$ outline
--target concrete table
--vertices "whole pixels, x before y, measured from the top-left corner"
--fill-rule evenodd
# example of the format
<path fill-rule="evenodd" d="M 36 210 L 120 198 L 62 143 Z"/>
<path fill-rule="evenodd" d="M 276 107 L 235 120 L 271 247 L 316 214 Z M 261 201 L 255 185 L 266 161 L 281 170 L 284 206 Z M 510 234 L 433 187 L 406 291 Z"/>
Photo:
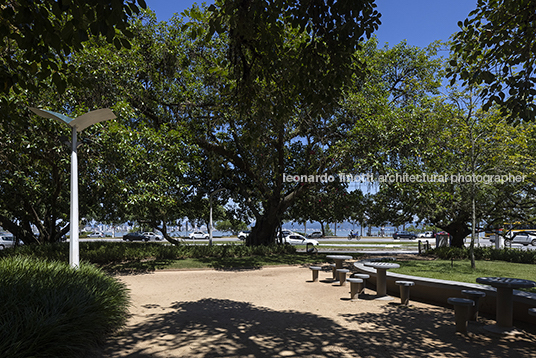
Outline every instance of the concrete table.
<path fill-rule="evenodd" d="M 333 282 L 337 282 L 339 277 L 338 276 L 338 272 L 336 271 L 343 268 L 343 264 L 345 260 L 349 260 L 353 259 L 353 257 L 348 255 L 327 255 L 326 257 L 327 259 L 331 259 L 335 261 L 335 268 L 333 271 L 334 275 L 333 278 Z"/>
<path fill-rule="evenodd" d="M 528 280 L 511 278 L 495 277 L 480 277 L 475 280 L 479 283 L 489 285 L 496 288 L 497 292 L 496 313 L 496 324 L 485 326 L 485 329 L 491 332 L 501 334 L 512 334 L 516 333 L 515 329 L 513 326 L 513 289 L 524 288 L 528 288 L 536 286 L 536 282 Z"/>
<path fill-rule="evenodd" d="M 326 258 L 334 260 L 336 265 L 336 269 L 342 269 L 343 267 L 343 263 L 345 260 L 349 260 L 353 259 L 353 257 L 348 255 L 327 255 Z"/>
<path fill-rule="evenodd" d="M 387 296 L 386 277 L 386 272 L 388 269 L 399 268 L 400 266 L 399 264 L 386 262 L 365 262 L 364 266 L 375 268 L 377 273 L 377 280 L 376 284 L 377 298 L 380 299 L 386 299 L 390 297 Z"/>

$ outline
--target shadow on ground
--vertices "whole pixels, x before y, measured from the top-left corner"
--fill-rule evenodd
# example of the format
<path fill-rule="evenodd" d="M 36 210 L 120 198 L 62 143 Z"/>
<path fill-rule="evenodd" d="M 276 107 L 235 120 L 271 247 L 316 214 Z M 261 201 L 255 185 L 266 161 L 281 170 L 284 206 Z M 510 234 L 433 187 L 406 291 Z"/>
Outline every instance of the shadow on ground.
<path fill-rule="evenodd" d="M 331 319 L 308 313 L 288 311 L 276 311 L 244 302 L 215 299 L 204 299 L 196 302 L 175 302 L 171 308 L 157 305 L 146 305 L 147 317 L 142 324 L 131 326 L 112 340 L 103 353 L 107 357 L 268 357 L 283 356 L 306 357 L 472 357 L 533 357 L 536 346 L 536 336 L 528 333 L 520 337 L 510 339 L 490 337 L 483 333 L 482 324 L 474 324 L 469 327 L 472 334 L 465 336 L 454 333 L 453 317 L 451 312 L 410 307 L 406 308 L 396 305 L 385 305 L 382 313 L 343 314 L 340 318 L 349 322 L 352 329 L 345 328 Z"/>

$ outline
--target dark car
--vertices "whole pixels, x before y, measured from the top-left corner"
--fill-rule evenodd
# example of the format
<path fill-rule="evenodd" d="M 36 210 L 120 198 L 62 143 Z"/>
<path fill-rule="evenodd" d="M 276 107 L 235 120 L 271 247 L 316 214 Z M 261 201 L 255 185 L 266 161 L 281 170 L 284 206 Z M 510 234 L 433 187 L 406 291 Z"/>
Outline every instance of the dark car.
<path fill-rule="evenodd" d="M 135 232 L 133 233 L 129 233 L 123 236 L 123 240 L 128 241 L 149 241 L 150 239 L 151 238 L 145 235 L 141 232 Z"/>
<path fill-rule="evenodd" d="M 394 232 L 393 237 L 395 239 L 416 239 L 416 234 L 411 232 L 404 231 Z"/>
<path fill-rule="evenodd" d="M 308 235 L 306 236 L 309 238 L 323 238 L 322 232 L 314 232 Z"/>

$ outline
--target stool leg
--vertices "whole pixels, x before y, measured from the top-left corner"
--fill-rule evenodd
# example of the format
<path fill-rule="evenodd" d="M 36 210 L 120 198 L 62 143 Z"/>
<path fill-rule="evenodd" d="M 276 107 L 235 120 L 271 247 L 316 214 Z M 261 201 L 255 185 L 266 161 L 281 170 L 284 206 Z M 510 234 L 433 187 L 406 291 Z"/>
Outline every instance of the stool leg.
<path fill-rule="evenodd" d="M 332 266 L 332 275 L 333 281 L 336 281 L 337 279 L 337 275 L 336 266 Z"/>
<path fill-rule="evenodd" d="M 478 315 L 479 302 L 479 298 L 477 297 L 473 298 L 472 299 L 474 300 L 475 304 L 474 306 L 470 307 L 469 314 L 469 320 L 472 321 L 477 321 Z"/>
<path fill-rule="evenodd" d="M 340 272 L 339 274 L 339 278 L 340 286 L 345 286 L 346 284 L 346 273 L 344 272 Z"/>
<path fill-rule="evenodd" d="M 318 277 L 319 275 L 317 270 L 312 270 L 312 281 L 314 282 L 318 282 Z"/>
<path fill-rule="evenodd" d="M 401 304 L 407 306 L 409 302 L 409 298 L 410 288 L 409 286 L 400 286 Z"/>
<path fill-rule="evenodd" d="M 358 294 L 362 294 L 364 291 L 365 286 L 365 282 L 361 283 L 358 283 L 356 284 L 357 288 L 356 286 L 357 292 Z"/>
<path fill-rule="evenodd" d="M 359 292 L 359 288 L 357 287 L 361 284 L 357 283 L 352 283 L 351 281 L 350 286 L 351 290 L 350 291 L 350 297 L 351 301 L 355 301 L 358 300 Z"/>
<path fill-rule="evenodd" d="M 465 334 L 467 333 L 467 328 L 469 313 L 469 307 L 467 306 L 456 305 L 454 308 L 455 308 L 455 315 L 456 331 Z"/>

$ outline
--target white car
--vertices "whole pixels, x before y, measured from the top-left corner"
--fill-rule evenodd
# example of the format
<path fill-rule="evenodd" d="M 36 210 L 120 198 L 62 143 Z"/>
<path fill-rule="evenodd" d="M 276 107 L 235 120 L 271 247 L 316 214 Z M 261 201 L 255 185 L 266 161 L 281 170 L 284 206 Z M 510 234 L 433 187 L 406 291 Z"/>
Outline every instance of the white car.
<path fill-rule="evenodd" d="M 15 241 L 13 237 L 11 236 L 2 235 L 1 237 L 0 235 L 0 250 L 2 250 L 8 247 L 12 247 L 15 246 Z"/>
<path fill-rule="evenodd" d="M 420 233 L 416 236 L 419 238 L 433 238 L 434 236 L 433 232 L 431 231 L 427 231 L 423 233 Z"/>
<path fill-rule="evenodd" d="M 248 237 L 251 232 L 252 231 L 247 230 L 246 231 L 242 231 L 237 235 L 238 239 L 243 240 L 244 240 Z"/>
<path fill-rule="evenodd" d="M 532 245 L 532 246 L 536 246 L 536 237 L 533 233 L 525 232 L 519 232 L 514 235 L 513 239 L 507 240 L 504 242 L 509 246 L 512 244 L 521 244 L 525 246 Z"/>
<path fill-rule="evenodd" d="M 153 232 L 143 232 L 142 235 L 147 237 L 151 240 L 162 240 L 163 238 L 163 236 L 161 235 L 159 235 Z"/>
<path fill-rule="evenodd" d="M 205 233 L 201 231 L 195 231 L 191 233 L 190 232 L 189 238 L 192 239 L 207 239 L 209 238 L 209 234 Z"/>
<path fill-rule="evenodd" d="M 105 237 L 104 233 L 100 232 L 96 232 L 89 234 L 88 237 L 91 238 L 103 238 Z"/>
<path fill-rule="evenodd" d="M 292 235 L 285 236 L 283 239 L 283 243 L 293 245 L 304 245 L 311 244 L 315 246 L 316 246 L 320 243 L 317 240 L 309 239 L 301 235 L 297 234 L 290 234 Z"/>
<path fill-rule="evenodd" d="M 288 230 L 284 230 L 282 231 L 281 232 L 281 236 L 284 238 L 290 235 L 300 235 Z M 276 238 L 279 238 L 280 234 L 280 233 L 278 230 L 276 233 Z"/>

